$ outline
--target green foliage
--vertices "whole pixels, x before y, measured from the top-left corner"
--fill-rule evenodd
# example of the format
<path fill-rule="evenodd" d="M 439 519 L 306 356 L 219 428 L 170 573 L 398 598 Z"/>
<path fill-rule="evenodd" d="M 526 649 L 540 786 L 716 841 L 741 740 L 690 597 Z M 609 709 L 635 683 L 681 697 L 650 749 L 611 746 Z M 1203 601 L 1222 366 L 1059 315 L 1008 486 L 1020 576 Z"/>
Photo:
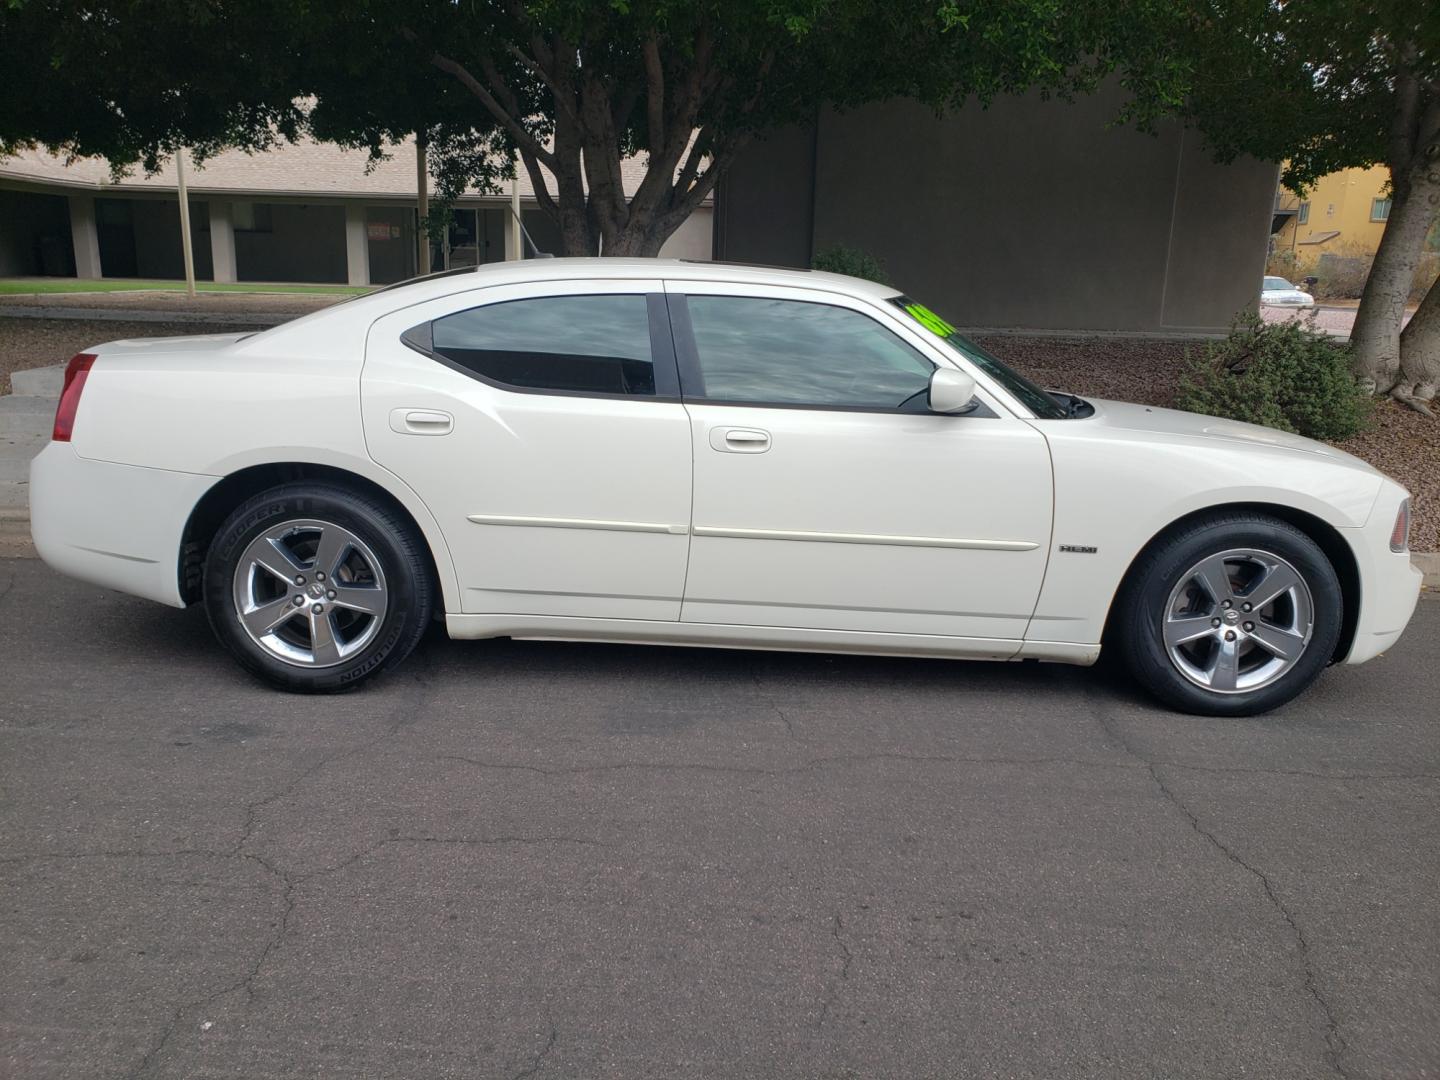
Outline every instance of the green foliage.
<path fill-rule="evenodd" d="M 1239 316 L 1225 340 L 1212 344 L 1191 360 L 1176 396 L 1177 407 L 1189 411 L 1259 424 L 1321 440 L 1340 441 L 1359 433 L 1367 426 L 1373 401 L 1352 373 L 1348 348 L 1302 322 L 1266 324 L 1255 314 Z"/>
<path fill-rule="evenodd" d="M 892 285 L 883 261 L 863 250 L 838 244 L 816 253 L 811 262 L 811 269 L 850 276 L 887 285 Z"/>
<path fill-rule="evenodd" d="M 1385 164 L 1402 173 L 1440 137 L 1432 119 L 1440 105 L 1440 4 L 1418 0 L 1176 0 L 1174 19 L 1154 22 L 1145 37 L 1182 61 L 1187 91 L 1178 111 L 1202 130 L 1211 149 L 1225 162 L 1246 154 L 1268 161 L 1285 161 L 1285 185 L 1301 193 L 1324 175 L 1345 168 Z M 1135 113 L 1148 117 L 1175 111 L 1176 101 L 1142 84 L 1137 87 Z"/>
<path fill-rule="evenodd" d="M 438 0 L 203 0 L 0 0 L 0 148 L 39 141 L 65 152 L 151 168 L 185 144 L 199 157 L 226 145 L 258 150 L 301 133 L 383 154 L 397 138 L 426 132 L 442 202 L 473 182 L 491 190 L 518 155 L 543 208 L 559 225 L 567 253 L 594 252 L 602 236 L 607 254 L 650 254 L 712 191 L 719 176 L 747 141 L 780 125 L 812 122 L 821 106 L 850 107 L 900 97 L 943 109 L 1032 89 L 1064 97 L 1087 91 L 1115 72 L 1155 103 L 1180 101 L 1183 64 L 1154 42 L 1156 19 L 1170 20 L 1173 0 L 885 0 L 509 0 L 501 4 Z M 632 202 L 625 199 L 619 162 L 627 155 L 643 155 L 648 172 Z"/>

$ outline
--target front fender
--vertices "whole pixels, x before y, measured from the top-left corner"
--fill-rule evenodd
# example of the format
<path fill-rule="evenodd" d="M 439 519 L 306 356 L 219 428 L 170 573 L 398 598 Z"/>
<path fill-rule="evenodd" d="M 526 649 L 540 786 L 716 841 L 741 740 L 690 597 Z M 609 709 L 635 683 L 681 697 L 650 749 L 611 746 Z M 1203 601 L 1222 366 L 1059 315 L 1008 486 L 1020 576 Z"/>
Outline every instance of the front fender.
<path fill-rule="evenodd" d="M 1237 505 L 1272 506 L 1305 513 L 1339 529 L 1363 529 L 1385 480 L 1380 474 L 1357 463 L 1288 449 L 1084 426 L 1084 421 L 1053 421 L 1041 426 L 1050 441 L 1055 474 L 1055 529 L 1046 575 L 1027 638 L 1092 644 L 1100 641 L 1112 602 L 1130 566 L 1146 545 L 1173 523 L 1198 511 Z"/>

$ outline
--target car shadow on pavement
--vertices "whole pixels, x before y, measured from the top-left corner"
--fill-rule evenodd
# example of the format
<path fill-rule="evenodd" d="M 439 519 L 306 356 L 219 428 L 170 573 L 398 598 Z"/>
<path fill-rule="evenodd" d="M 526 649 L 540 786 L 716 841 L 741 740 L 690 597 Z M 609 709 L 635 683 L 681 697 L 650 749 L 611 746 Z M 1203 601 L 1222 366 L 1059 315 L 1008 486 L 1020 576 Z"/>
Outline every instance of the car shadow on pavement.
<path fill-rule="evenodd" d="M 682 693 L 681 686 L 698 688 L 702 693 L 753 684 L 761 678 L 791 687 L 822 684 L 831 693 L 847 689 L 892 690 L 914 694 L 988 692 L 1021 696 L 1041 694 L 1096 694 L 1129 705 L 1160 709 L 1133 686 L 1117 665 L 1103 661 L 1091 668 L 1033 662 L 978 661 L 803 652 L 501 639 L 452 641 L 437 620 L 405 663 L 378 682 L 375 687 L 420 676 L 458 693 L 483 688 L 493 694 L 507 678 L 527 682 L 578 679 L 592 686 L 630 687 L 641 697 L 668 687 Z M 197 604 L 180 611 L 113 595 L 113 604 L 125 607 L 126 635 L 116 636 L 99 629 L 90 643 L 85 628 L 76 629 L 76 645 L 129 654 L 115 659 L 129 666 L 149 663 L 203 670 L 205 677 L 242 687 L 263 686 L 234 663 L 212 632 L 203 608 Z"/>

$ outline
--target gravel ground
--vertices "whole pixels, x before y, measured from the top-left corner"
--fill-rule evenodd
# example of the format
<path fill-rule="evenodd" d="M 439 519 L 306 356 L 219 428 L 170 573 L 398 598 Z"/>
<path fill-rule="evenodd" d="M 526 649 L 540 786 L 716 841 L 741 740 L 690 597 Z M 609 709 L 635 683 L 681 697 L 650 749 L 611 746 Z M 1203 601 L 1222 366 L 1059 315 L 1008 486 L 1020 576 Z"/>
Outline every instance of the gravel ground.
<path fill-rule="evenodd" d="M 1187 351 L 1200 348 L 1198 344 L 1137 340 L 1028 338 L 1007 335 L 981 339 L 985 346 L 1042 385 L 1069 390 L 1082 395 L 1168 406 Z M 1409 488 L 1416 498 L 1412 543 L 1416 551 L 1440 551 L 1440 423 L 1387 401 L 1378 408 L 1371 431 L 1339 445 L 1376 466 Z M 61 363 L 91 344 L 130 337 L 161 336 L 221 331 L 236 332 L 254 328 L 173 323 L 60 320 L 0 317 L 0 394 L 10 393 L 10 372 Z"/>

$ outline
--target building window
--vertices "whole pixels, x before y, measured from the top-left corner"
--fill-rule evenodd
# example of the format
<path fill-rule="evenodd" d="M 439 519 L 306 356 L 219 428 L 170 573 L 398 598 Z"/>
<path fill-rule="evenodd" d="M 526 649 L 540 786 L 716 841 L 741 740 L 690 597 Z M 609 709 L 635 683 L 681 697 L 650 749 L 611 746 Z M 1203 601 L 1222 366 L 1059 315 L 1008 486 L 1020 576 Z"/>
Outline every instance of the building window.
<path fill-rule="evenodd" d="M 232 207 L 232 228 L 238 232 L 253 232 L 268 233 L 273 231 L 273 225 L 270 205 L 247 202 L 235 202 Z"/>
<path fill-rule="evenodd" d="M 1310 208 L 1310 203 L 1306 201 L 1301 203 L 1298 210 L 1297 219 L 1298 224 L 1308 224 Z"/>
<path fill-rule="evenodd" d="M 1379 222 L 1387 221 L 1390 214 L 1392 203 L 1392 198 L 1376 198 L 1372 200 L 1371 220 Z"/>

